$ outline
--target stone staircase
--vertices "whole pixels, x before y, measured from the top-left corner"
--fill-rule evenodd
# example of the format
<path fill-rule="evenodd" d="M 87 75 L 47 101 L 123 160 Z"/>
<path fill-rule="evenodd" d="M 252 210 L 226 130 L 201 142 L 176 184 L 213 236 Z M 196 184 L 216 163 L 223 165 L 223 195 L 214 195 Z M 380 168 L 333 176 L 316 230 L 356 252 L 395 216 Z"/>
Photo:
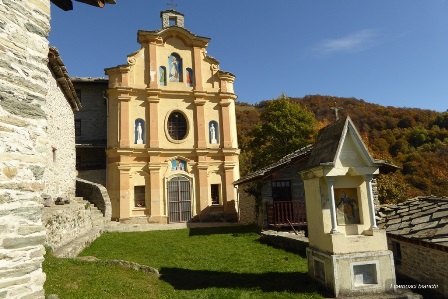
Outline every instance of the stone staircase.
<path fill-rule="evenodd" d="M 106 219 L 103 215 L 101 211 L 99 210 L 92 204 L 83 198 L 81 197 L 76 197 L 71 200 L 70 205 L 81 207 L 83 207 L 86 211 L 90 210 L 91 219 L 91 223 L 82 233 L 66 244 L 55 249 L 53 253 L 56 257 L 60 257 L 69 258 L 76 257 L 82 250 L 88 246 L 97 238 L 101 235 L 104 230 L 105 226 L 111 223 L 110 219 Z M 54 206 L 63 209 L 64 206 Z"/>

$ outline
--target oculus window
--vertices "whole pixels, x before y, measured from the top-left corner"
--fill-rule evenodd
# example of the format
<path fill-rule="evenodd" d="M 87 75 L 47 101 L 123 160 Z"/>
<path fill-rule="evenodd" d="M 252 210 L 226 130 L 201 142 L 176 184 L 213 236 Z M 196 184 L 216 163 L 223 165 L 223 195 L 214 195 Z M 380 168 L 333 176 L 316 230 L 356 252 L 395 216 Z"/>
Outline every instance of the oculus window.
<path fill-rule="evenodd" d="M 185 117 L 182 113 L 178 111 L 174 111 L 169 115 L 167 123 L 167 130 L 170 137 L 174 140 L 182 140 L 186 137 L 187 133 L 187 121 Z"/>

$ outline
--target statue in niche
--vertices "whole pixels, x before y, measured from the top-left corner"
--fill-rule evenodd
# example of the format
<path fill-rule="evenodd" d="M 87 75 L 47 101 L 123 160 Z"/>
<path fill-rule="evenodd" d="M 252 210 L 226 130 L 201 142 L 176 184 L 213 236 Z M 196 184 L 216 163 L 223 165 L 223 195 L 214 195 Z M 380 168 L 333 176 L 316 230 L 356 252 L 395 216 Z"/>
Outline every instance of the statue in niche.
<path fill-rule="evenodd" d="M 174 56 L 172 56 L 170 71 L 170 81 L 173 82 L 179 82 L 179 62 L 178 62 L 176 57 Z"/>
<path fill-rule="evenodd" d="M 141 121 L 140 123 L 139 121 L 136 129 L 137 133 L 137 140 L 136 144 L 143 144 L 142 133 Z"/>
<path fill-rule="evenodd" d="M 216 137 L 216 130 L 213 123 L 210 126 L 210 141 L 211 139 L 210 143 L 212 144 L 216 144 L 218 143 Z"/>
<path fill-rule="evenodd" d="M 165 86 L 165 69 L 162 67 L 160 67 L 159 70 L 159 82 L 161 86 Z"/>

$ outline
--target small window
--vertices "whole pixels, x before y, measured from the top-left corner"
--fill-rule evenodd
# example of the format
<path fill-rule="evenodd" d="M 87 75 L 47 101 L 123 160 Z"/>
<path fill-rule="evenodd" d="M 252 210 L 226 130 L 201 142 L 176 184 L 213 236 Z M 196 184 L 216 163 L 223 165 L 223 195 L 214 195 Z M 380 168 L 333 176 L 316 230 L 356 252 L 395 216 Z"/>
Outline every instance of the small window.
<path fill-rule="evenodd" d="M 218 184 L 211 184 L 211 193 L 212 205 L 219 205 L 220 203 L 219 193 L 220 185 Z"/>
<path fill-rule="evenodd" d="M 75 122 L 75 136 L 81 136 L 81 121 L 80 119 L 76 119 Z"/>
<path fill-rule="evenodd" d="M 79 101 L 80 103 L 81 101 L 81 96 L 82 94 L 81 89 L 75 89 L 75 92 L 77 97 Z"/>
<path fill-rule="evenodd" d="M 145 207 L 145 186 L 134 186 L 134 206 L 139 208 L 144 207 Z"/>
<path fill-rule="evenodd" d="M 290 181 L 284 180 L 280 180 L 282 181 L 272 181 L 271 185 L 272 187 L 272 193 L 273 201 L 291 201 L 292 199 L 291 194 L 291 190 Z"/>
<path fill-rule="evenodd" d="M 401 265 L 402 256 L 401 253 L 401 244 L 399 243 L 400 242 L 392 241 L 392 249 L 395 265 Z"/>
<path fill-rule="evenodd" d="M 169 117 L 168 116 L 167 128 L 169 136 L 174 140 L 182 140 L 186 137 L 187 133 L 187 121 L 185 117 L 182 113 L 181 113 L 177 111 L 172 113 L 171 113 Z"/>

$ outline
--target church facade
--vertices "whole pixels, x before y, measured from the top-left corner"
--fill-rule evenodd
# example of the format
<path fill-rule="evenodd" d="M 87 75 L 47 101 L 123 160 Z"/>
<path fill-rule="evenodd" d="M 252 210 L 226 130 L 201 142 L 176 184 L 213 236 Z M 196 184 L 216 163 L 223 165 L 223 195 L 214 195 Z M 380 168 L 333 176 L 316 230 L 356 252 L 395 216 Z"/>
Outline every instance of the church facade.
<path fill-rule="evenodd" d="M 138 30 L 138 39 L 141 49 L 127 56 L 127 64 L 105 69 L 105 73 L 109 76 L 108 103 L 107 182 L 107 188 L 111 199 L 113 220 L 123 220 L 134 218 L 143 218 L 149 222 L 166 223 L 196 221 L 237 221 L 237 193 L 232 183 L 239 178 L 239 168 L 235 110 L 236 95 L 233 89 L 234 75 L 220 70 L 218 60 L 205 54 L 210 38 L 197 36 L 184 28 L 184 15 L 174 10 L 161 11 L 162 29 L 155 31 Z"/>

